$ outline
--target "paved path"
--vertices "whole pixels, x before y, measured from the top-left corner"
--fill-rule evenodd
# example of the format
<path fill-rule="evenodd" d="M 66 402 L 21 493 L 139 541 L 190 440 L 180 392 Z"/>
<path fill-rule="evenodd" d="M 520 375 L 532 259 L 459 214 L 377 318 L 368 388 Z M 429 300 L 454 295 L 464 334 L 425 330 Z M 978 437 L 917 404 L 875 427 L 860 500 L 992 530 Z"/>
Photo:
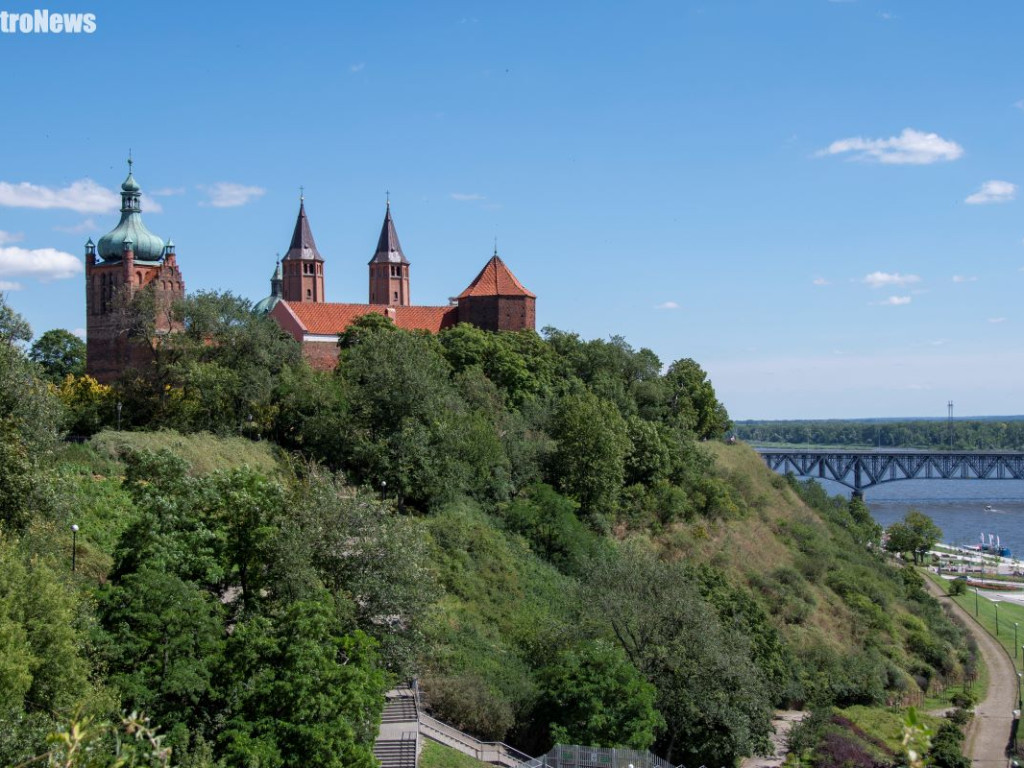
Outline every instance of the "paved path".
<path fill-rule="evenodd" d="M 744 758 L 741 763 L 741 768 L 777 768 L 784 763 L 788 750 L 788 734 L 793 726 L 804 719 L 809 713 L 805 711 L 784 710 L 774 712 L 773 723 L 774 732 L 771 738 L 774 749 L 772 756 Z"/>
<path fill-rule="evenodd" d="M 1017 707 L 1017 676 L 1013 663 L 1001 645 L 966 611 L 949 598 L 938 585 L 925 577 L 926 588 L 941 602 L 949 603 L 953 612 L 961 618 L 976 640 L 988 672 L 989 684 L 986 698 L 975 707 L 975 715 L 969 727 L 964 752 L 972 761 L 973 768 L 1007 768 L 1007 748 L 1010 738 L 1013 720 L 1012 711 Z"/>

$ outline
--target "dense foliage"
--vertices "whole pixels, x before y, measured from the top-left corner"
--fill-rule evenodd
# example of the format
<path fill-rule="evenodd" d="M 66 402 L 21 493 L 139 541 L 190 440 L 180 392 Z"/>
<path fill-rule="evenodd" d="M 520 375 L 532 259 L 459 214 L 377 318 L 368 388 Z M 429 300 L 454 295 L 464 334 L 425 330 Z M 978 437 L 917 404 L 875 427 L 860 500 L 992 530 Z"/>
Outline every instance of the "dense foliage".
<path fill-rule="evenodd" d="M 951 425 L 944 419 L 899 420 L 745 421 L 735 423 L 733 427 L 736 437 L 750 442 L 803 445 L 948 450 L 1024 450 L 1024 417 L 1007 417 L 984 419 L 955 419 Z"/>
<path fill-rule="evenodd" d="M 766 747 L 773 707 L 883 704 L 958 678 L 968 663 L 959 633 L 910 575 L 882 564 L 877 529 L 862 503 L 830 498 L 817 486 L 787 482 L 723 468 L 709 442 L 729 429 L 729 418 L 701 367 L 688 358 L 664 367 L 651 350 L 635 350 L 619 337 L 591 342 L 558 330 L 493 334 L 463 324 L 434 336 L 401 331 L 379 316 L 362 318 L 340 337 L 337 369 L 314 371 L 302 360 L 298 345 L 239 298 L 203 293 L 169 309 L 184 331 L 153 339 L 144 292 L 139 304 L 125 308 L 126 332 L 151 346 L 153 365 L 107 388 L 75 374 L 47 383 L 21 348 L 31 333 L 0 301 L 0 451 L 9 471 L 0 477 L 0 644 L 12 652 L 0 657 L 0 762 L 19 762 L 46 751 L 45 734 L 86 716 L 99 742 L 113 744 L 128 712 L 145 712 L 176 763 L 188 765 L 372 765 L 371 749 L 387 685 L 418 675 L 427 705 L 438 717 L 486 739 L 504 739 L 538 755 L 557 741 L 652 749 L 674 763 L 724 765 Z M 767 569 L 703 547 L 751 529 L 775 543 L 780 560 Z M 66 530 L 79 522 L 77 573 L 68 574 Z M 60 428 L 96 435 L 87 446 L 57 446 Z M 840 644 L 821 630 L 833 616 L 853 626 Z"/>

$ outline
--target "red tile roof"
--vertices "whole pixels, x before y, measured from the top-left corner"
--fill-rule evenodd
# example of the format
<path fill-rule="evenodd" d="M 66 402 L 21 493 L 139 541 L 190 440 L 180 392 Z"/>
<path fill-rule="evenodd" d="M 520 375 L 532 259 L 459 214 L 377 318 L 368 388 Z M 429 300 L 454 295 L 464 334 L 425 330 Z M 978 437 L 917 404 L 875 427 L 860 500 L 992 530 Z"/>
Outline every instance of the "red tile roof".
<path fill-rule="evenodd" d="M 442 329 L 455 325 L 457 318 L 457 306 L 432 307 L 428 306 L 404 306 L 390 307 L 383 305 L 328 303 L 315 303 L 283 302 L 292 311 L 303 327 L 305 334 L 330 335 L 341 333 L 359 317 L 369 314 L 379 314 L 391 317 L 397 327 L 407 330 L 426 330 L 435 333 Z"/>
<path fill-rule="evenodd" d="M 471 283 L 457 298 L 461 299 L 471 297 L 494 296 L 524 296 L 532 298 L 536 298 L 535 294 L 527 290 L 513 274 L 496 253 Z"/>
<path fill-rule="evenodd" d="M 454 326 L 457 321 L 458 307 L 453 305 L 436 307 L 432 306 L 400 306 L 395 308 L 395 322 L 398 327 L 408 330 L 421 329 L 436 333 L 445 328 Z"/>

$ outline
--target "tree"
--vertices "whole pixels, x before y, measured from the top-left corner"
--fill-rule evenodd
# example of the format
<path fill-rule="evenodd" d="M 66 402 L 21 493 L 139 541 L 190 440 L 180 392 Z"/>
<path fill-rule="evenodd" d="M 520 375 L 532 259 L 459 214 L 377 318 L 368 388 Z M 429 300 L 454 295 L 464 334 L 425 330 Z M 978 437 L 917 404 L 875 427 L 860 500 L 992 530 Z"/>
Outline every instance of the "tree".
<path fill-rule="evenodd" d="M 928 516 L 916 510 L 909 510 L 902 522 L 892 524 L 887 531 L 888 537 L 885 544 L 886 551 L 902 553 L 911 552 L 915 563 L 923 562 L 924 557 L 934 544 L 942 538 L 942 532 Z"/>
<path fill-rule="evenodd" d="M 41 366 L 47 378 L 54 383 L 59 383 L 68 376 L 80 376 L 85 373 L 86 353 L 86 343 L 78 337 L 65 329 L 54 329 L 46 332 L 33 343 L 29 353 L 29 358 Z"/>
<path fill-rule="evenodd" d="M 704 370 L 693 360 L 688 358 L 672 363 L 665 377 L 671 389 L 671 405 L 672 419 L 693 431 L 699 440 L 720 437 L 731 427 L 731 421 L 723 404 L 718 401 L 715 391 Z"/>
<path fill-rule="evenodd" d="M 586 389 L 563 396 L 552 418 L 551 433 L 557 442 L 557 448 L 551 458 L 549 476 L 552 482 L 562 491 L 579 502 L 584 512 L 595 521 L 615 511 L 625 474 L 625 460 L 630 447 L 626 423 L 613 404 L 599 398 Z"/>
<path fill-rule="evenodd" d="M 37 375 L 39 369 L 28 361 L 19 345 L 31 338 L 31 330 L 27 322 L 7 304 L 0 293 L 0 467 L 0 521 L 17 530 L 27 523 L 30 509 L 37 500 L 40 458 L 54 447 L 63 415 L 60 402 Z"/>
<path fill-rule="evenodd" d="M 117 686 L 129 708 L 146 712 L 169 731 L 168 739 L 181 751 L 188 746 L 191 732 L 207 724 L 213 691 L 213 675 L 222 658 L 224 632 L 223 606 L 206 591 L 156 567 L 146 566 L 139 571 L 127 575 L 100 591 L 98 613 L 106 634 L 102 646 L 110 680 Z"/>
<path fill-rule="evenodd" d="M 617 553 L 594 563 L 587 579 L 587 610 L 611 632 L 631 662 L 657 690 L 657 708 L 667 724 L 655 750 L 672 763 L 725 765 L 765 747 L 771 728 L 772 703 L 762 675 L 751 659 L 751 643 L 738 622 L 725 629 L 714 610 L 703 598 L 683 564 L 661 562 L 646 543 L 629 539 Z"/>
<path fill-rule="evenodd" d="M 541 671 L 542 700 L 537 713 L 538 718 L 549 726 L 553 743 L 608 747 L 626 747 L 643 751 L 653 744 L 657 730 L 664 726 L 664 720 L 655 708 L 656 688 L 640 675 L 619 646 L 605 640 L 585 642 L 561 652 L 553 663 Z"/>
<path fill-rule="evenodd" d="M 333 599 L 324 591 L 281 608 L 278 616 L 260 616 L 237 625 L 229 640 L 225 673 L 229 682 L 228 697 L 235 705 L 220 740 L 229 764 L 258 765 L 270 768 L 317 765 L 326 768 L 373 768 L 377 763 L 372 754 L 388 681 L 386 674 L 376 666 L 375 643 L 360 631 L 343 635 Z"/>

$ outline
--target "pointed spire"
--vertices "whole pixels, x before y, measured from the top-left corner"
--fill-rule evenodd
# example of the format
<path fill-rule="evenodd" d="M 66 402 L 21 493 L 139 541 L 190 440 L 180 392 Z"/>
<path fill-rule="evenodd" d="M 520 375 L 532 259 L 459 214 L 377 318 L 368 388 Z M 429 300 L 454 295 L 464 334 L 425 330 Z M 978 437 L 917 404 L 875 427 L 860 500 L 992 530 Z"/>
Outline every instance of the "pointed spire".
<path fill-rule="evenodd" d="M 385 217 L 375 253 L 370 263 L 409 263 L 402 250 L 391 214 L 389 195 L 388 193 Z"/>
<path fill-rule="evenodd" d="M 284 258 L 288 260 L 299 259 L 323 261 L 317 249 L 304 208 L 304 196 L 300 196 L 300 207 L 289 249 Z"/>

